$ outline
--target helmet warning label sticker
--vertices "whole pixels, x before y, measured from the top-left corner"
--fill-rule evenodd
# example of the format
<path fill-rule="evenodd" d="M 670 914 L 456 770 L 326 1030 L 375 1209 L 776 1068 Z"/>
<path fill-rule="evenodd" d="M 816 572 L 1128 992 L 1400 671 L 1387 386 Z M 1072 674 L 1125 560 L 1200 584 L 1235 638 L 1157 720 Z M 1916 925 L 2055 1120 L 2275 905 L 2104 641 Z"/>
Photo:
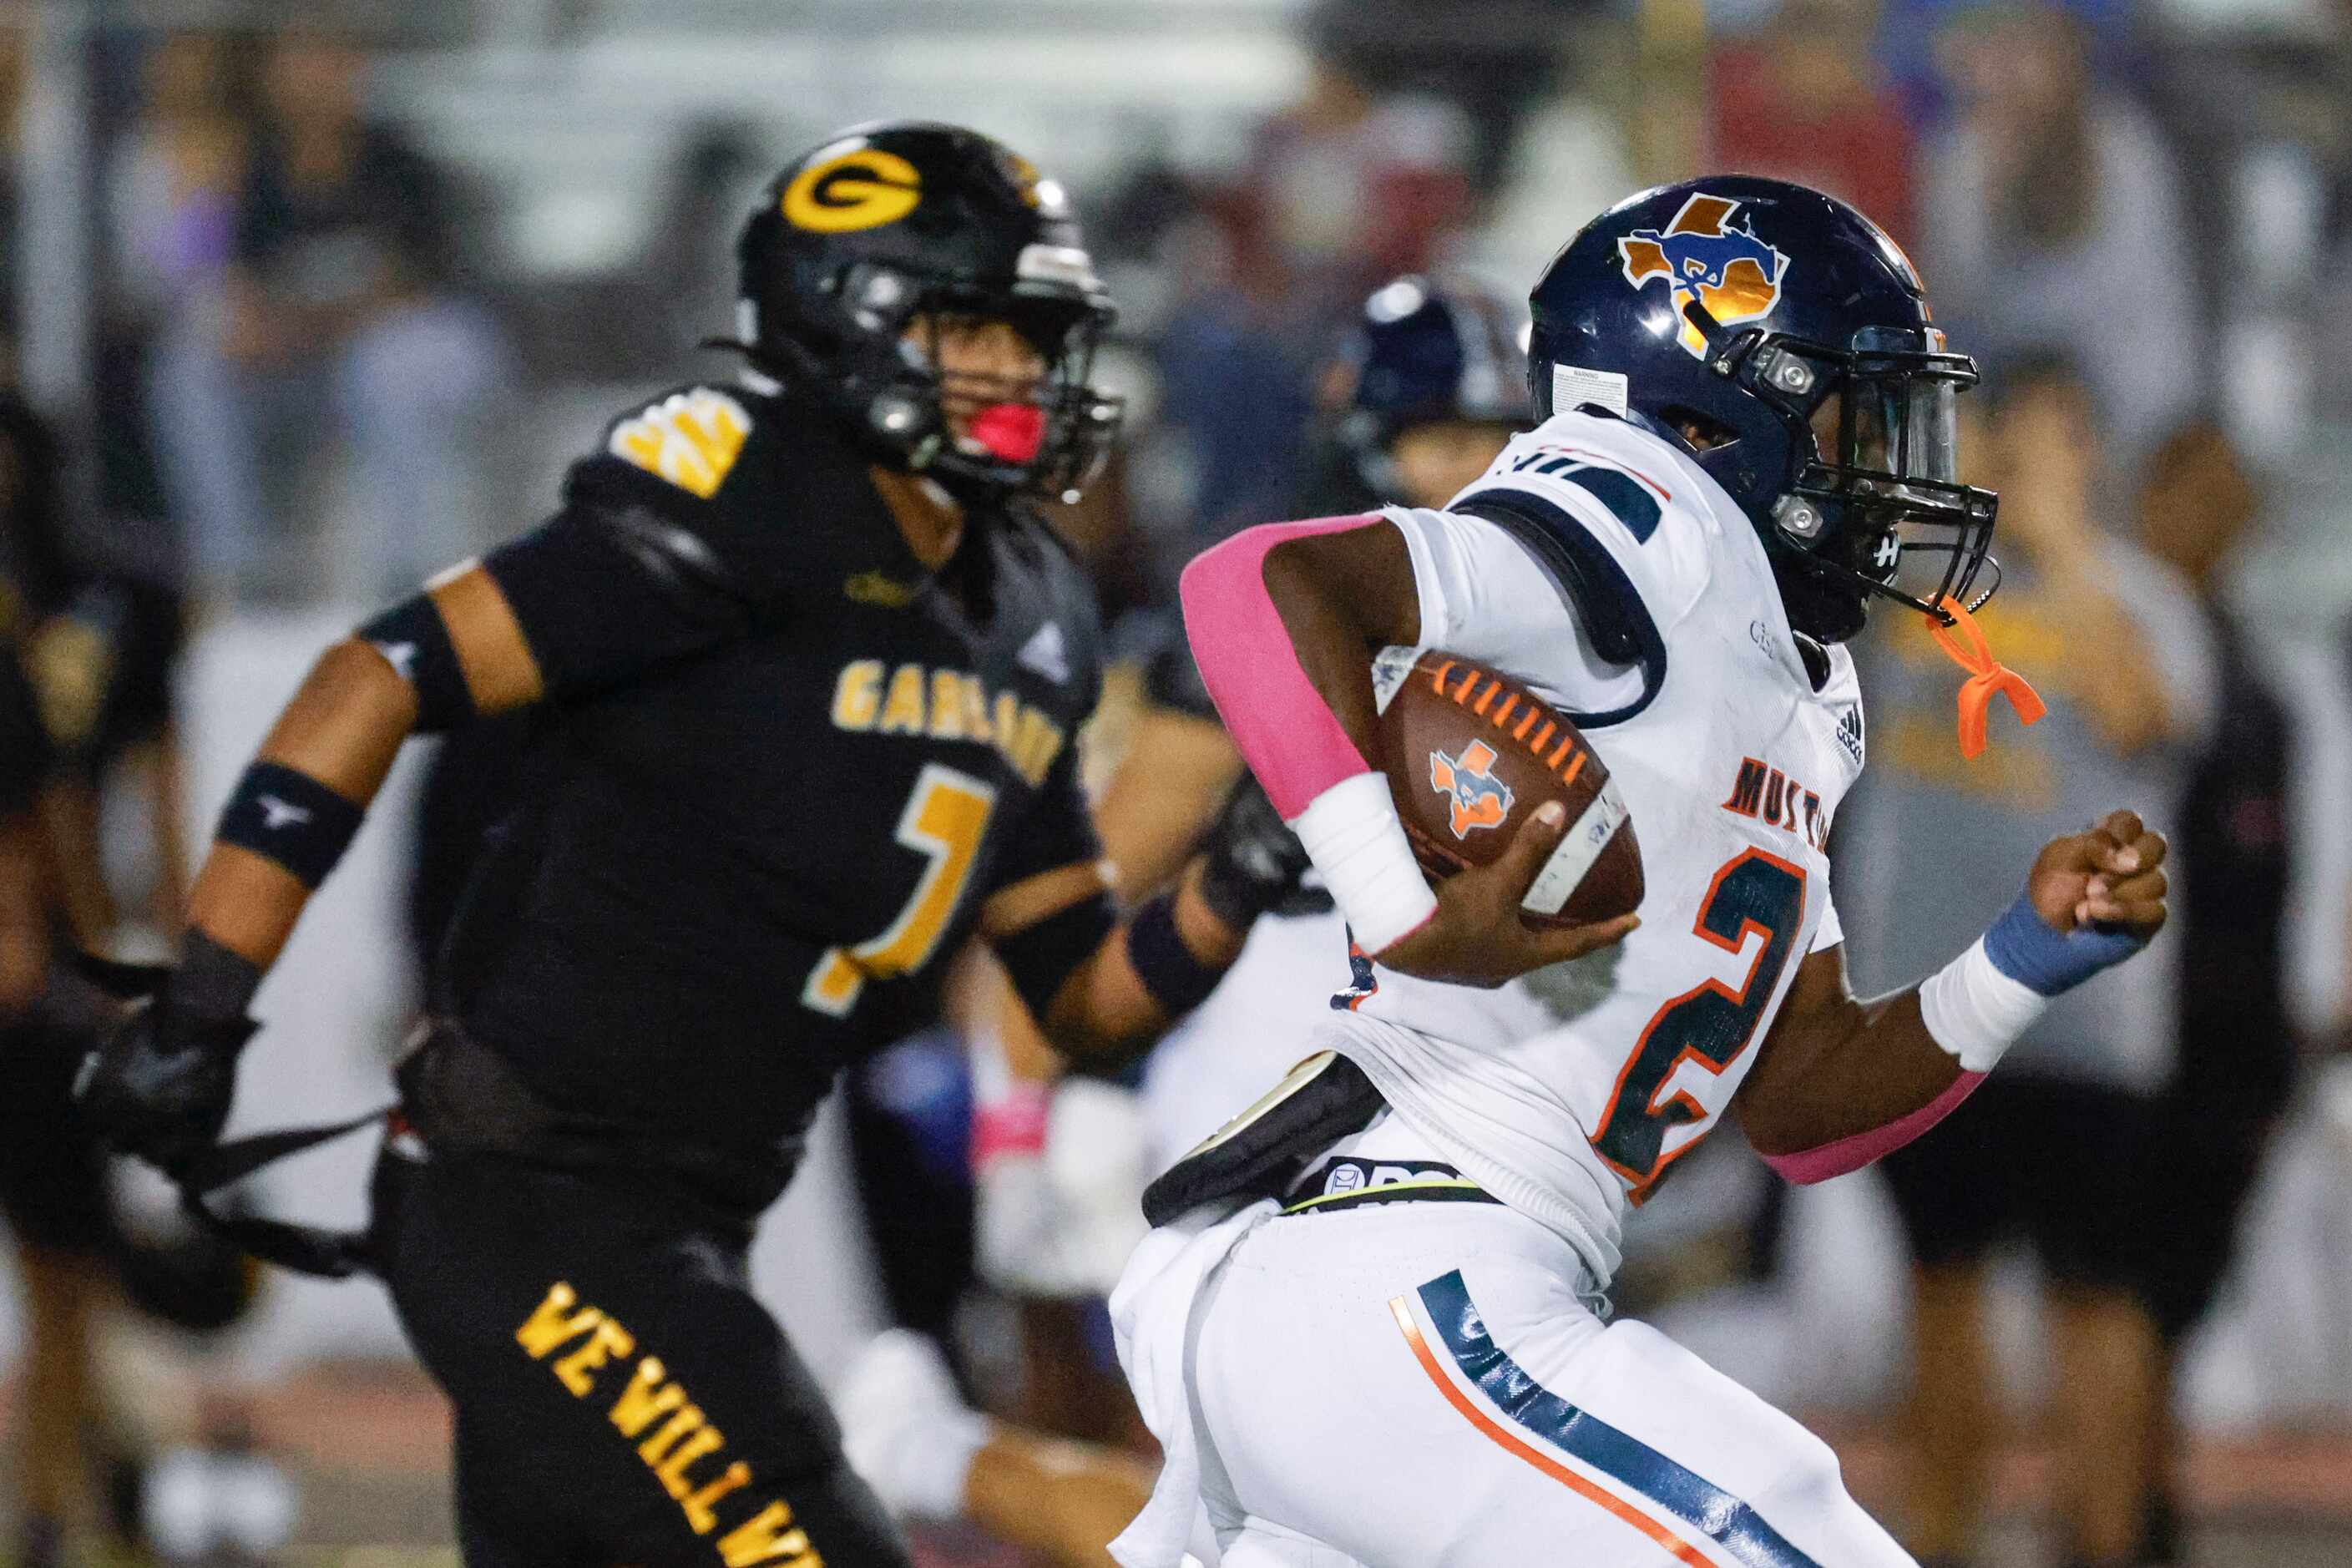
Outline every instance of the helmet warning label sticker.
<path fill-rule="evenodd" d="M 914 210 L 921 199 L 921 177 L 916 166 L 904 157 L 877 148 L 863 147 L 811 163 L 788 184 L 781 198 L 782 216 L 797 228 L 822 233 L 851 232 L 881 226 L 900 220 Z"/>
<path fill-rule="evenodd" d="M 734 465 L 752 426 L 747 412 L 734 399 L 709 388 L 698 388 L 670 396 L 614 427 L 607 447 L 615 456 L 705 500 L 715 494 Z"/>
<path fill-rule="evenodd" d="M 1599 405 L 1622 419 L 1628 413 L 1629 378 L 1622 374 L 1556 363 L 1551 370 L 1551 408 L 1555 415 L 1587 405 Z"/>
<path fill-rule="evenodd" d="M 1655 279 L 1667 279 L 1681 345 L 1695 357 L 1705 357 L 1706 342 L 1683 312 L 1695 300 L 1720 324 L 1729 326 L 1763 318 L 1777 306 L 1789 258 L 1746 228 L 1728 222 L 1739 202 L 1698 192 L 1689 198 L 1664 230 L 1636 229 L 1617 242 L 1627 283 L 1643 289 Z"/>

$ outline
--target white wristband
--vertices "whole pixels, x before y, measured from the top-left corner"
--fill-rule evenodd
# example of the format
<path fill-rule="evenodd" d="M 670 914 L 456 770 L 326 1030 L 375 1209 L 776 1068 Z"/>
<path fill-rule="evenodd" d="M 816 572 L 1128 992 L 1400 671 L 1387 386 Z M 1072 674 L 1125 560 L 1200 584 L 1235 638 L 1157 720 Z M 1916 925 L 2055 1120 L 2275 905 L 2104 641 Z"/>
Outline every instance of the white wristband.
<path fill-rule="evenodd" d="M 1413 855 L 1394 806 L 1384 773 L 1369 771 L 1343 779 L 1318 795 L 1290 824 L 1326 884 L 1358 944 L 1374 956 L 1428 921 L 1437 901 Z"/>
<path fill-rule="evenodd" d="M 1957 1058 L 1964 1071 L 1989 1072 L 2009 1047 L 2042 1015 L 2049 999 L 1996 968 L 1981 937 L 1956 959 L 1922 983 L 1918 989 L 1922 1018 L 1934 1041 Z"/>

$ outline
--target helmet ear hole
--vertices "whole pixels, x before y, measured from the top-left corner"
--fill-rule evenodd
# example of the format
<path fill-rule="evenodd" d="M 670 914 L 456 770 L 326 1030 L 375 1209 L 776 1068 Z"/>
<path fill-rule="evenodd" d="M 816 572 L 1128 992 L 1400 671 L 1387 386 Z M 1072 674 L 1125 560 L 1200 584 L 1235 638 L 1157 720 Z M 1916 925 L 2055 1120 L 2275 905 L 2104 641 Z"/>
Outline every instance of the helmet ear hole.
<path fill-rule="evenodd" d="M 898 268 L 876 262 L 859 262 L 837 279 L 845 303 L 856 325 L 864 331 L 877 332 L 897 329 L 919 305 L 919 290 Z"/>
<path fill-rule="evenodd" d="M 1699 411 L 1684 405 L 1669 405 L 1660 409 L 1660 415 L 1672 429 L 1696 450 L 1703 451 L 1727 445 L 1738 439 L 1737 433 L 1720 422 Z"/>

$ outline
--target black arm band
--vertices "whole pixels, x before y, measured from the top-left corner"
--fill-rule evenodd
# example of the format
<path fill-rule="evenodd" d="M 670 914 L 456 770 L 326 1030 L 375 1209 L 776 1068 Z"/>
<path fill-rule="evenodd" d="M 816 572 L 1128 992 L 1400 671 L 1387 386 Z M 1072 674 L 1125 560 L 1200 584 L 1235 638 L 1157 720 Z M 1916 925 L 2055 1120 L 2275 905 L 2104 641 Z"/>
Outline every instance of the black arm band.
<path fill-rule="evenodd" d="M 1068 976 L 1092 953 L 1117 925 L 1116 909 L 1108 894 L 1097 892 L 992 944 L 1017 993 L 1034 1016 L 1043 1018 Z"/>
<path fill-rule="evenodd" d="M 1223 976 L 1225 968 L 1202 963 L 1181 940 L 1175 916 L 1175 892 L 1159 894 L 1134 910 L 1126 927 L 1129 960 L 1149 994 L 1170 1016 L 1181 1016 L 1206 998 Z"/>
<path fill-rule="evenodd" d="M 476 709 L 455 648 L 438 608 L 428 595 L 420 593 L 392 606 L 359 628 L 357 636 L 373 646 L 413 689 L 418 706 L 414 732 L 436 733 L 459 726 L 476 716 Z"/>
<path fill-rule="evenodd" d="M 215 837 L 219 842 L 241 847 L 280 865 L 308 888 L 316 889 L 340 859 L 360 826 L 363 809 L 305 773 L 272 762 L 256 761 L 240 778 L 223 813 Z"/>

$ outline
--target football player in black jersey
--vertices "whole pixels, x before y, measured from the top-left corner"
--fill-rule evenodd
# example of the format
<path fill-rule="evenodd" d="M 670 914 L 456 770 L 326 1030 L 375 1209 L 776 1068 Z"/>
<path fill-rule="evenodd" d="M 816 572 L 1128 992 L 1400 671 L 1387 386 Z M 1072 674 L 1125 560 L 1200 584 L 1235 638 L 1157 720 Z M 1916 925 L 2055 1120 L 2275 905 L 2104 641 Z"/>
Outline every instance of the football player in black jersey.
<path fill-rule="evenodd" d="M 1118 405 L 1087 384 L 1090 352 L 1111 313 L 1058 186 L 988 138 L 939 124 L 900 123 L 851 131 L 795 161 L 768 189 L 741 235 L 740 379 L 687 386 L 632 410 L 570 474 L 561 511 L 534 531 L 446 574 L 322 655 L 236 790 L 192 892 L 183 962 L 93 1060 L 85 1094 L 122 1145 L 206 1186 L 255 990 L 408 737 L 524 708 L 534 715 L 518 805 L 478 866 L 430 984 L 431 1023 L 406 1062 L 365 1247 L 422 1358 L 453 1398 L 459 1528 L 469 1564 L 905 1564 L 908 1556 L 872 1496 L 848 1469 L 815 1384 L 748 1289 L 743 1261 L 753 1219 L 786 1184 L 814 1110 L 841 1068 L 935 1014 L 944 962 L 972 934 L 988 941 L 1056 1045 L 1078 1058 L 1116 1060 L 1206 994 L 1276 889 L 1213 847 L 1165 892 L 1118 916 L 1106 889 L 1072 744 L 1098 688 L 1097 616 L 1082 574 L 1022 498 L 1075 490 L 1117 429 Z"/>

